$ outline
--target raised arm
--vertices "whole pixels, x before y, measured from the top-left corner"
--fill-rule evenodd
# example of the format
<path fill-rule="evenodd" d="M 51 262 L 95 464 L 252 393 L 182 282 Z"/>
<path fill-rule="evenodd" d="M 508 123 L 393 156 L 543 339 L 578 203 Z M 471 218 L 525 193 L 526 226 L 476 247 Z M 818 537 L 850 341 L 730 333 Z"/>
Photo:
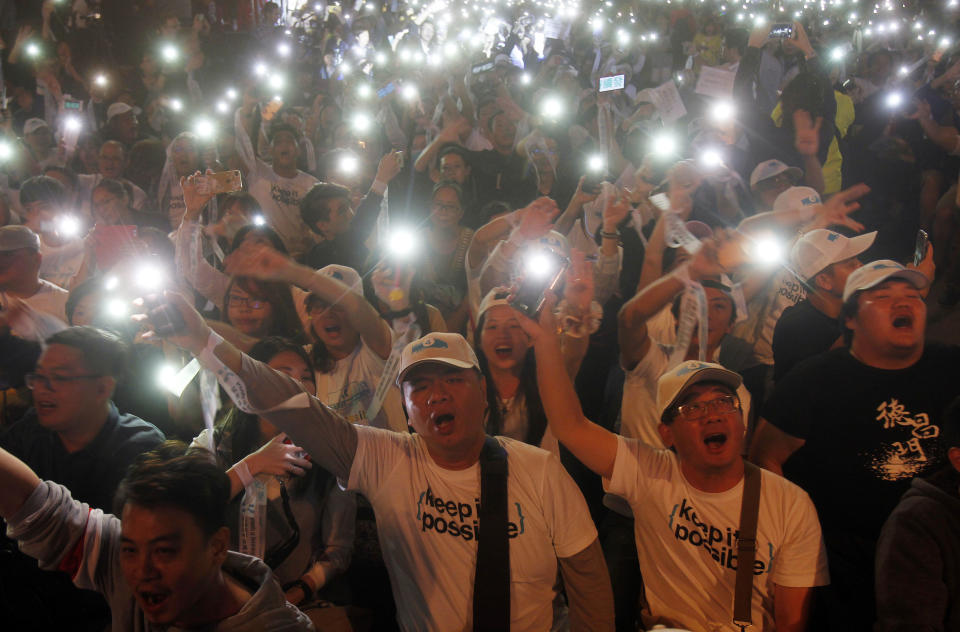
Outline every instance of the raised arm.
<path fill-rule="evenodd" d="M 617 450 L 616 435 L 587 419 L 584 415 L 570 377 L 566 371 L 552 311 L 556 299 L 550 296 L 542 309 L 539 323 L 521 315 L 521 325 L 534 342 L 537 364 L 537 381 L 549 427 L 555 436 L 583 463 L 594 472 L 606 478 L 611 478 Z"/>
<path fill-rule="evenodd" d="M 358 332 L 363 342 L 382 358 L 386 359 L 390 354 L 392 343 L 390 328 L 380 317 L 376 310 L 362 295 L 354 293 L 348 286 L 333 278 L 297 263 L 269 247 L 242 249 L 232 254 L 228 263 L 228 272 L 235 275 L 250 276 L 258 279 L 290 283 L 318 295 L 329 304 L 337 304 L 343 307 L 351 326 Z"/>
<path fill-rule="evenodd" d="M 239 408 L 267 419 L 310 454 L 315 462 L 343 480 L 347 480 L 357 450 L 358 440 L 356 428 L 305 392 L 298 382 L 247 356 L 230 343 L 211 335 L 212 330 L 186 299 L 178 294 L 167 292 L 165 297 L 171 306 L 183 316 L 185 325 L 181 332 L 167 337 L 168 341 L 188 351 L 196 357 L 204 367 L 212 371 L 231 398 Z"/>
<path fill-rule="evenodd" d="M 35 489 L 41 482 L 38 476 L 22 461 L 0 447 L 0 517 L 7 521 L 16 514 L 24 504 Z"/>

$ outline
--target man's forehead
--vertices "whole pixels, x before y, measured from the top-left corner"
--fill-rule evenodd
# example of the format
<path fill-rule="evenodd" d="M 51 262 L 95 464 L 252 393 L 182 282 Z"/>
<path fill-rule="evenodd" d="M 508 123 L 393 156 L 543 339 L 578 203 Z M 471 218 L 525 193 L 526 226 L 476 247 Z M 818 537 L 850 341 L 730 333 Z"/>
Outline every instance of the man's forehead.
<path fill-rule="evenodd" d="M 64 368 L 80 366 L 85 366 L 82 352 L 78 349 L 67 345 L 57 344 L 50 344 L 44 351 L 38 361 L 37 367 L 47 369 Z"/>

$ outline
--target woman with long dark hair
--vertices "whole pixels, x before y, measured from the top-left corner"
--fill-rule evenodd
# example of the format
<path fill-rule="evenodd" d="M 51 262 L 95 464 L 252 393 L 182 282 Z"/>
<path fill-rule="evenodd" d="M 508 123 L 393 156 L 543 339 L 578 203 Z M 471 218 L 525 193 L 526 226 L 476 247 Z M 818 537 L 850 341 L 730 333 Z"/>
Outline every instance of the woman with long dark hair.
<path fill-rule="evenodd" d="M 522 316 L 511 304 L 509 288 L 495 288 L 481 301 L 474 338 L 474 346 L 487 386 L 488 414 L 486 424 L 488 434 L 506 436 L 535 445 L 559 455 L 559 445 L 549 430 L 537 386 L 536 365 L 532 344 L 520 323 Z M 564 299 L 558 307 L 559 321 L 565 324 L 562 342 L 566 367 L 571 378 L 575 377 L 589 344 L 589 335 L 598 325 L 596 312 L 592 310 L 593 296 L 592 269 L 580 253 L 576 253 L 564 287 Z"/>
<path fill-rule="evenodd" d="M 214 430 L 212 440 L 206 430 L 194 439 L 193 445 L 213 450 L 219 465 L 226 470 L 231 482 L 231 532 L 233 549 L 261 557 L 270 567 L 285 590 L 287 599 L 313 618 L 310 606 L 317 607 L 318 592 L 326 601 L 336 597 L 323 589 L 350 566 L 356 507 L 354 495 L 341 490 L 330 473 L 312 464 L 302 450 L 291 444 L 268 420 L 232 407 Z M 308 356 L 299 345 L 288 339 L 269 337 L 255 344 L 248 355 L 300 382 L 307 393 L 314 393 L 314 375 Z"/>
<path fill-rule="evenodd" d="M 289 287 L 285 284 L 259 280 L 248 277 L 239 276 L 231 278 L 223 299 L 223 314 L 225 322 L 244 335 L 256 339 L 260 339 L 270 336 L 285 336 L 300 342 L 304 341 L 303 331 L 291 295 Z"/>

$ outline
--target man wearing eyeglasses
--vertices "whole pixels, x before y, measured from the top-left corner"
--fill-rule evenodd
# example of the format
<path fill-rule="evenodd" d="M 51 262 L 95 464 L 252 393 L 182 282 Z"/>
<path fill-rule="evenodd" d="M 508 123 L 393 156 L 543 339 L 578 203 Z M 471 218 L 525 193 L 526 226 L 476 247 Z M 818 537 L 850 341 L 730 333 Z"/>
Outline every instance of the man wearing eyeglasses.
<path fill-rule="evenodd" d="M 115 492 L 128 467 L 138 454 L 153 449 L 165 440 L 163 433 L 153 425 L 132 415 L 121 414 L 111 400 L 118 378 L 124 373 L 124 344 L 112 334 L 90 327 L 71 327 L 48 337 L 34 372 L 26 375 L 26 383 L 33 393 L 34 407 L 0 436 L 0 446 L 26 463 L 42 479 L 55 481 L 71 490 L 74 498 L 93 507 L 111 508 Z M 17 603 L 41 603 L 50 606 L 42 609 L 51 629 L 97 629 L 109 622 L 109 612 L 100 596 L 74 588 L 68 577 L 59 573 L 39 570 L 35 561 L 18 552 L 15 544 L 5 538 L 0 546 L 11 553 L 0 567 L 0 581 L 5 587 L 5 598 L 0 604 L 0 619 L 16 629 L 24 612 L 14 610 Z M 30 624 L 34 626 L 36 613 L 31 611 Z M 75 620 L 78 614 L 89 620 L 81 622 Z"/>
<path fill-rule="evenodd" d="M 535 342 L 539 388 L 551 430 L 574 455 L 604 479 L 605 490 L 627 499 L 635 517 L 635 537 L 645 589 L 644 619 L 648 614 L 657 622 L 692 630 L 738 630 L 733 623 L 734 588 L 737 564 L 737 542 L 744 473 L 743 446 L 745 424 L 737 391 L 742 377 L 718 365 L 692 360 L 681 363 L 658 379 L 655 409 L 660 419 L 658 430 L 666 451 L 612 433 L 585 418 L 569 377 L 564 372 L 558 339 L 550 310 L 545 308 L 539 325 L 526 318 L 522 325 Z M 775 474 L 762 472 L 752 598 L 753 630 L 804 631 L 813 587 L 828 583 L 828 574 L 822 538 L 814 506 L 803 490 Z"/>

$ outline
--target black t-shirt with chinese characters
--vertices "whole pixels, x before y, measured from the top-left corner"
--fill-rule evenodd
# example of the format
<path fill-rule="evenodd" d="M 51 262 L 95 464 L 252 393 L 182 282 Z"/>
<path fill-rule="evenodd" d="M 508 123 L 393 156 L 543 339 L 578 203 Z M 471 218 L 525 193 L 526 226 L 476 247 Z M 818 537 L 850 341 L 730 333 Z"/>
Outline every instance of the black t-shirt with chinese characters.
<path fill-rule="evenodd" d="M 908 369 L 884 370 L 862 364 L 845 349 L 836 349 L 801 362 L 778 383 L 762 414 L 765 419 L 781 430 L 806 442 L 784 465 L 784 476 L 804 488 L 815 502 L 828 544 L 831 533 L 855 533 L 857 537 L 875 541 L 883 524 L 914 477 L 929 474 L 946 464 L 946 450 L 940 439 L 940 419 L 945 408 L 960 392 L 960 347 L 928 344 L 920 360 Z"/>
<path fill-rule="evenodd" d="M 830 317 L 813 306 L 808 298 L 785 309 L 776 324 L 772 340 L 772 346 L 774 362 L 774 382 L 778 381 L 801 361 L 830 349 L 843 332 L 838 319 Z"/>

